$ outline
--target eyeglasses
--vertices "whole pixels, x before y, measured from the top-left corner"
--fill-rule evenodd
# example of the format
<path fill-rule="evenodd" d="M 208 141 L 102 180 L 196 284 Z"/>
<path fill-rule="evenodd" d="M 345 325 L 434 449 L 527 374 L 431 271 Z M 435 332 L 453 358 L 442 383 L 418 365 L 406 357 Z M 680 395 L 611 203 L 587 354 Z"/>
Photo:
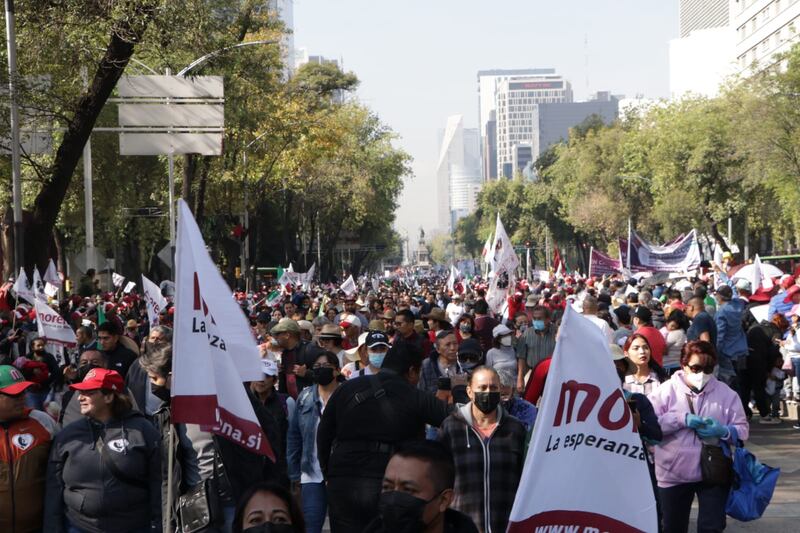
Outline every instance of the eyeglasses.
<path fill-rule="evenodd" d="M 688 365 L 688 367 L 692 373 L 697 374 L 699 373 L 710 374 L 714 371 L 714 365 Z"/>
<path fill-rule="evenodd" d="M 332 365 L 328 363 L 323 363 L 325 364 L 314 364 L 312 368 L 314 369 L 325 368 L 334 368 L 333 365 Z"/>

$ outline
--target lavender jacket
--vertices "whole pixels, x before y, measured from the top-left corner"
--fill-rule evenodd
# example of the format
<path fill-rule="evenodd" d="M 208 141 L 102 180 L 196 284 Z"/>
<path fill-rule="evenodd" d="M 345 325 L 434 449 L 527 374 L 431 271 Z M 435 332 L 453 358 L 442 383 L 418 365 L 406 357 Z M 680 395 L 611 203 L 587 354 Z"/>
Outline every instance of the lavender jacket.
<path fill-rule="evenodd" d="M 692 392 L 683 379 L 684 371 L 680 369 L 667 381 L 662 384 L 648 395 L 659 421 L 663 434 L 663 439 L 655 448 L 655 472 L 659 487 L 669 487 L 681 484 L 701 481 L 700 458 L 702 441 L 693 430 L 685 425 L 686 414 L 690 412 L 687 395 L 691 396 L 695 412 L 698 416 L 714 418 L 724 426 L 735 426 L 740 440 L 746 440 L 749 435 L 749 424 L 746 418 L 741 401 L 736 392 L 712 376 L 710 380 L 699 394 Z"/>

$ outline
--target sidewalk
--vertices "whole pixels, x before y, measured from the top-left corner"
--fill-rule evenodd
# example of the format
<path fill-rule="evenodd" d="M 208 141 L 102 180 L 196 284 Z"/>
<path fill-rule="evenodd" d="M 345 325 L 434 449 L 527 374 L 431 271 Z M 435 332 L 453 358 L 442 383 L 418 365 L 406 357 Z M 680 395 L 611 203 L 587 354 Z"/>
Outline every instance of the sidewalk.
<path fill-rule="evenodd" d="M 796 411 L 791 409 L 790 418 L 784 418 L 780 425 L 759 425 L 757 413 L 752 420 L 750 438 L 745 445 L 761 462 L 781 469 L 781 474 L 771 502 L 761 519 L 752 522 L 744 523 L 728 518 L 726 532 L 736 533 L 740 532 L 781 533 L 800 530 L 800 476 L 800 431 L 791 429 L 796 420 Z M 696 531 L 696 522 L 697 506 L 695 501 L 689 531 Z"/>

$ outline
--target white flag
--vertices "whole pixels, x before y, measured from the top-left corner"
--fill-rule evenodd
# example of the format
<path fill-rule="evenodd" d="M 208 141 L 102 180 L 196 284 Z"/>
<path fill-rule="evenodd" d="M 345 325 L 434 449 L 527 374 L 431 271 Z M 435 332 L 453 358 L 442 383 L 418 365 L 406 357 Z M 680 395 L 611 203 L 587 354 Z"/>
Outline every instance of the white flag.
<path fill-rule="evenodd" d="M 310 290 L 311 285 L 315 272 L 316 267 L 316 263 L 313 263 L 311 267 L 308 270 L 303 276 L 303 289 L 307 291 Z"/>
<path fill-rule="evenodd" d="M 112 272 L 112 282 L 115 288 L 120 288 L 124 282 L 126 278 L 118 273 L 114 272 L 113 274 Z"/>
<path fill-rule="evenodd" d="M 519 264 L 519 260 L 515 252 L 498 213 L 497 218 L 494 242 L 492 246 L 493 268 L 494 275 L 492 279 L 486 296 L 486 300 L 490 307 L 495 313 L 499 313 L 506 302 L 506 298 L 509 288 L 513 289 L 514 285 L 515 271 Z"/>
<path fill-rule="evenodd" d="M 765 275 L 759 255 L 757 253 L 753 263 L 752 275 L 750 281 L 753 295 L 760 287 L 767 291 L 771 290 L 774 286 L 772 280 L 769 276 Z"/>
<path fill-rule="evenodd" d="M 340 287 L 341 290 L 348 296 L 349 296 L 356 292 L 357 289 L 356 284 L 351 274 Z"/>
<path fill-rule="evenodd" d="M 68 323 L 54 310 L 41 300 L 36 299 L 34 303 L 36 315 L 37 328 L 39 336 L 44 338 L 49 342 L 70 346 L 74 346 L 77 342 L 74 332 Z"/>
<path fill-rule="evenodd" d="M 492 245 L 494 241 L 492 234 L 490 233 L 484 245 L 482 252 L 483 259 L 485 263 L 491 265 L 493 260 L 494 256 L 492 252 Z"/>
<path fill-rule="evenodd" d="M 160 287 L 142 274 L 142 280 L 143 296 L 146 303 L 148 318 L 151 327 L 159 324 L 159 318 L 161 311 L 165 309 L 167 305 L 167 301 L 162 294 Z"/>
<path fill-rule="evenodd" d="M 46 301 L 46 295 L 44 291 L 44 283 L 36 266 L 33 266 L 33 275 L 31 287 L 35 298 L 40 298 Z"/>
<path fill-rule="evenodd" d="M 450 273 L 449 277 L 447 281 L 447 290 L 454 293 L 454 289 L 456 278 L 458 277 L 459 273 L 455 266 L 451 265 L 450 269 Z"/>
<path fill-rule="evenodd" d="M 34 303 L 35 299 L 33 291 L 30 289 L 26 272 L 25 272 L 24 268 L 20 268 L 19 274 L 15 282 L 13 287 L 18 299 L 24 299 L 30 303 Z"/>
<path fill-rule="evenodd" d="M 179 200 L 179 219 L 176 249 L 176 284 L 173 357 L 172 398 L 172 418 L 174 423 L 194 423 L 253 452 L 275 459 L 274 452 L 261 427 L 242 383 L 263 379 L 259 350 L 242 311 L 230 294 L 230 290 L 209 255 L 199 229 L 185 201 Z"/>
<path fill-rule="evenodd" d="M 62 281 L 59 275 L 54 262 L 51 258 L 43 278 L 45 282 L 55 286 L 58 288 L 62 288 Z"/>
<path fill-rule="evenodd" d="M 136 286 L 135 282 L 131 281 L 129 282 L 128 282 L 123 290 L 124 295 L 125 294 L 129 294 L 135 287 Z"/>
<path fill-rule="evenodd" d="M 595 325 L 567 306 L 546 382 L 541 407 L 510 517 L 509 533 L 543 531 L 648 532 L 657 531 L 656 505 L 642 442 L 625 399 L 606 339 Z M 564 481 L 557 490 L 552 483 L 556 478 Z"/>

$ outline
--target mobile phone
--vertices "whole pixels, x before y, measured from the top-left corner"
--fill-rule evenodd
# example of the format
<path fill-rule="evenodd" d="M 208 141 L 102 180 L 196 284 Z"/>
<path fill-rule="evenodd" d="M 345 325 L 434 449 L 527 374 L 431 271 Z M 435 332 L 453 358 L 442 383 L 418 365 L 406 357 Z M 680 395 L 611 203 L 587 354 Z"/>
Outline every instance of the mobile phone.
<path fill-rule="evenodd" d="M 452 385 L 450 377 L 439 377 L 438 380 L 437 385 L 437 389 L 440 390 L 451 390 Z"/>

